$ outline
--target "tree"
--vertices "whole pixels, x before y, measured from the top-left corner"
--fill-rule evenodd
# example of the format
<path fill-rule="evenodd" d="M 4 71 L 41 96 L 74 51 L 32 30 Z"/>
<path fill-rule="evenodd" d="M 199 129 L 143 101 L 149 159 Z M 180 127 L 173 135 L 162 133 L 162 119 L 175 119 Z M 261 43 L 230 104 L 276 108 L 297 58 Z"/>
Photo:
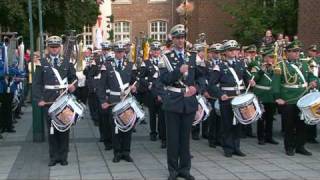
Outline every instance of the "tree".
<path fill-rule="evenodd" d="M 220 4 L 224 10 L 230 13 L 234 18 L 234 22 L 229 24 L 234 31 L 233 35 L 240 43 L 245 44 L 257 43 L 265 33 L 266 29 L 271 29 L 275 33 L 284 33 L 290 35 L 295 35 L 297 32 L 297 28 L 298 0 L 238 0 L 233 3 L 227 4 Z"/>
<path fill-rule="evenodd" d="M 80 33 L 83 31 L 83 26 L 86 25 L 92 26 L 96 23 L 96 19 L 99 13 L 99 8 L 95 1 L 91 0 L 42 0 L 43 21 L 44 31 L 50 34 L 54 34 L 59 35 L 63 34 L 66 30 L 73 29 Z M 27 38 L 29 34 L 28 13 L 27 8 L 28 10 L 28 0 L 0 0 L 0 25 L 3 27 L 8 27 L 11 31 L 15 31 Z M 39 33 L 39 25 L 37 0 L 32 0 L 33 8 L 33 18 L 35 34 L 37 36 Z"/>

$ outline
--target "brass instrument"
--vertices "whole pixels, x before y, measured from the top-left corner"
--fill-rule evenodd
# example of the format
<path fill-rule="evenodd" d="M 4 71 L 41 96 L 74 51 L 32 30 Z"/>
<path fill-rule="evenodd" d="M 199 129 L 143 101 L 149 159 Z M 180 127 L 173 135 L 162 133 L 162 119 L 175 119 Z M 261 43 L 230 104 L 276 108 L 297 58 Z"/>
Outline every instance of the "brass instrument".
<path fill-rule="evenodd" d="M 79 56 L 77 57 L 76 70 L 78 72 L 83 71 L 84 69 L 83 63 L 84 59 L 83 49 L 84 45 L 82 41 L 80 41 L 79 46 L 79 53 L 77 55 Z"/>

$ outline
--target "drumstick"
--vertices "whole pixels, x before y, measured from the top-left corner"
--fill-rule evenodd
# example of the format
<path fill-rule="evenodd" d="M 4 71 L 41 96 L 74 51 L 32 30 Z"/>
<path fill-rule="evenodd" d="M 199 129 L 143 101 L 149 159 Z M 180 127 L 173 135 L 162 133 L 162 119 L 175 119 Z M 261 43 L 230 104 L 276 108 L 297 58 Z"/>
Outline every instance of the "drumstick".
<path fill-rule="evenodd" d="M 66 92 L 67 94 L 68 88 L 69 86 L 60 94 L 60 96 L 56 99 L 58 99 L 64 95 Z M 68 85 L 74 85 L 78 80 L 74 80 L 71 84 Z"/>
<path fill-rule="evenodd" d="M 134 85 L 138 82 L 136 81 L 133 83 L 134 84 L 130 86 L 130 90 L 126 95 L 125 93 L 125 95 L 122 99 L 122 100 L 126 99 L 126 98 L 130 93 L 132 88 L 131 87 L 134 86 L 136 86 Z"/>
<path fill-rule="evenodd" d="M 250 82 L 245 92 L 246 95 L 251 86 Z M 255 76 L 251 76 L 253 77 L 249 80 L 252 81 L 253 80 Z"/>

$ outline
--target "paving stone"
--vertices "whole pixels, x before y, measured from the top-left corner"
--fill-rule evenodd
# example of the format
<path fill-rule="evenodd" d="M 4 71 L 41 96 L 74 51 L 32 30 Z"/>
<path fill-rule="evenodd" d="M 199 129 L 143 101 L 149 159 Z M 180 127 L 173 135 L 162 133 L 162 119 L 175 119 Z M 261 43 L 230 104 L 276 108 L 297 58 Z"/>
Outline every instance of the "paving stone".
<path fill-rule="evenodd" d="M 266 176 L 261 173 L 256 172 L 242 173 L 236 173 L 238 172 L 234 173 L 234 175 L 235 175 L 241 179 L 248 180 L 263 180 L 270 179 L 270 178 Z"/>

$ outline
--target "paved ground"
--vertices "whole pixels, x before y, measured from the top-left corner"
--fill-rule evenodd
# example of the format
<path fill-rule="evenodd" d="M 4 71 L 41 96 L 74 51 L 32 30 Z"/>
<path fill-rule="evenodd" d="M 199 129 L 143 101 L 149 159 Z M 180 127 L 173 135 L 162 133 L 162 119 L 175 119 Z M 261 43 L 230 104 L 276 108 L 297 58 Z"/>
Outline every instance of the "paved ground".
<path fill-rule="evenodd" d="M 98 130 L 93 124 L 88 116 L 74 127 L 71 134 L 71 138 L 69 158 L 69 166 L 63 167 L 59 165 L 51 168 L 47 167 L 48 157 L 48 148 L 46 143 L 34 143 L 31 141 L 32 133 L 31 107 L 24 108 L 25 114 L 16 126 L 17 133 L 13 134 L 4 134 L 5 138 L 0 141 L 0 179 L 166 179 L 168 175 L 166 168 L 166 151 L 160 148 L 160 142 L 150 142 L 148 136 L 148 125 L 140 125 L 134 135 L 132 145 L 132 156 L 135 163 L 129 163 L 122 161 L 119 163 L 112 163 L 112 151 L 105 151 L 103 145 L 97 142 L 98 138 Z M 320 145 L 306 145 L 313 153 L 313 157 L 308 157 L 297 155 L 293 157 L 289 157 L 284 154 L 283 145 L 267 145 L 263 146 L 257 145 L 256 139 L 243 139 L 241 145 L 242 149 L 248 156 L 243 158 L 238 157 L 228 158 L 223 157 L 221 148 L 212 149 L 208 147 L 207 141 L 203 139 L 199 141 L 192 141 L 191 145 L 193 158 L 192 161 L 192 174 L 198 179 L 305 179 L 320 179 Z M 281 140 L 278 134 L 276 139 Z"/>

